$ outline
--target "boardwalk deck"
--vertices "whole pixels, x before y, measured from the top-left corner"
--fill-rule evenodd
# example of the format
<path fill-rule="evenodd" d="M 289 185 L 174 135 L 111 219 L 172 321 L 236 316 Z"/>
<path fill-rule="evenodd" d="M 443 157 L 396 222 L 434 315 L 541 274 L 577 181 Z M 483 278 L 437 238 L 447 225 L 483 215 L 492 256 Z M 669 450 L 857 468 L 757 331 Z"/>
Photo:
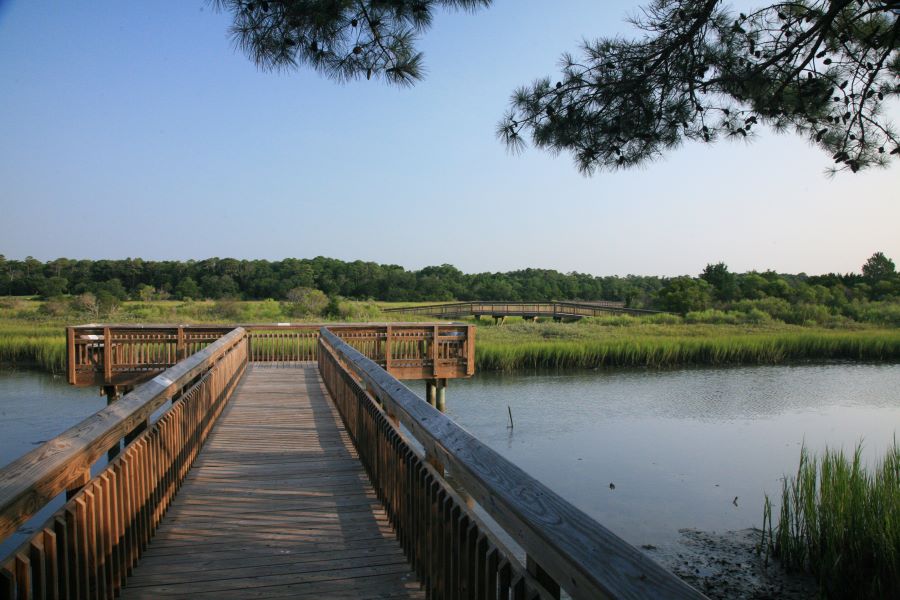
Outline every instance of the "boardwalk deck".
<path fill-rule="evenodd" d="M 122 595 L 123 599 L 179 596 L 224 598 L 283 597 L 424 598 L 338 415 L 325 390 L 315 365 L 291 368 L 251 367 L 225 410 L 148 549 L 129 578 Z"/>

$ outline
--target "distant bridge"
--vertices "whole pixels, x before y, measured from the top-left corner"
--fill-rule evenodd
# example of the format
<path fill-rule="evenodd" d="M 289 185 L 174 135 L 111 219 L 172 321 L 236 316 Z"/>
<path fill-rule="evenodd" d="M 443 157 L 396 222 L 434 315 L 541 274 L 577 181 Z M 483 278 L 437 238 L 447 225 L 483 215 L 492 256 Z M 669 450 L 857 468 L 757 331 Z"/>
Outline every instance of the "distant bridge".
<path fill-rule="evenodd" d="M 593 301 L 589 302 L 563 301 L 552 301 L 550 302 L 461 302 L 385 309 L 385 313 L 401 313 L 443 318 L 453 318 L 490 316 L 500 321 L 509 316 L 521 317 L 527 320 L 534 320 L 540 317 L 548 317 L 558 321 L 565 320 L 577 320 L 587 317 L 593 317 L 614 314 L 642 315 L 657 314 L 663 311 L 632 308 L 626 307 L 624 302 L 614 301 Z"/>

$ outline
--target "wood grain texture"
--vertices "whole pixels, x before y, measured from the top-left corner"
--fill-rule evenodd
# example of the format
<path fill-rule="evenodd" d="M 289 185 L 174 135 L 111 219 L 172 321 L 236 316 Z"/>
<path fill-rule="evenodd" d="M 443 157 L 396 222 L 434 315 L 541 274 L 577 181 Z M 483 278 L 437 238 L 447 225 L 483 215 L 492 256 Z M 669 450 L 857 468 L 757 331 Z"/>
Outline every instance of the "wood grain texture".
<path fill-rule="evenodd" d="M 208 439 L 154 537 L 122 591 L 122 598 L 193 597 L 221 598 L 282 597 L 425 598 L 419 586 L 334 407 L 326 395 L 315 365 L 276 369 L 257 365 L 250 368 Z"/>
<path fill-rule="evenodd" d="M 11 463 L 0 470 L 0 539 L 7 537 L 21 524 L 53 498 L 79 480 L 104 452 L 150 417 L 152 413 L 195 377 L 203 373 L 233 347 L 245 341 L 246 333 L 239 327 L 196 354 L 168 369 L 152 380 L 141 385 L 124 397 Z"/>
<path fill-rule="evenodd" d="M 424 448 L 426 454 L 448 469 L 455 482 L 497 522 L 547 574 L 574 598 L 704 598 L 701 594 L 503 457 L 416 395 L 373 362 L 323 327 L 320 333 L 321 355 L 327 350 L 334 352 L 377 397 L 387 414 L 396 417 Z"/>

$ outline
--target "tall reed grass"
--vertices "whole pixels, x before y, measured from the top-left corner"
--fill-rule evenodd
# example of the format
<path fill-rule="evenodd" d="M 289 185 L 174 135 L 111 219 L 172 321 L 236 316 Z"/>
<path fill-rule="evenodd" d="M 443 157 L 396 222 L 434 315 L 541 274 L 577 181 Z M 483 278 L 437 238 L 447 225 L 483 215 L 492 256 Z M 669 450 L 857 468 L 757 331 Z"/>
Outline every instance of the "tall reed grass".
<path fill-rule="evenodd" d="M 496 370 L 616 367 L 664 367 L 690 365 L 773 364 L 790 361 L 843 359 L 866 361 L 900 360 L 900 331 L 861 331 L 841 332 L 824 331 L 807 333 L 714 334 L 707 336 L 696 336 L 687 334 L 650 337 L 645 336 L 578 339 L 513 339 L 491 340 L 477 339 L 476 360 L 478 369 Z"/>
<path fill-rule="evenodd" d="M 801 451 L 800 463 L 796 476 L 784 479 L 778 525 L 773 527 L 771 503 L 767 495 L 765 500 L 762 544 L 766 552 L 778 557 L 787 569 L 809 571 L 816 577 L 823 595 L 830 598 L 900 598 L 900 450 L 896 440 L 870 474 L 861 462 L 861 444 L 857 446 L 851 459 L 841 451 L 826 450 L 820 458 L 810 456 L 805 447 Z"/>
<path fill-rule="evenodd" d="M 20 326 L 1 325 L 0 330 L 0 363 L 35 366 L 43 370 L 55 373 L 64 371 L 66 360 L 65 335 L 64 327 Z"/>

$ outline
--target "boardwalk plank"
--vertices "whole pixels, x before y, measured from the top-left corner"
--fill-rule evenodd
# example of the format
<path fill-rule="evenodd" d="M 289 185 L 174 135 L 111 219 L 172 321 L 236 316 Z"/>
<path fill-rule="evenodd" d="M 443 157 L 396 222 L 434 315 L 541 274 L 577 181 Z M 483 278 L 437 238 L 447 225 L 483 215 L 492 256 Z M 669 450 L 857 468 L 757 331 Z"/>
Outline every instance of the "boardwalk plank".
<path fill-rule="evenodd" d="M 284 597 L 425 598 L 408 564 L 336 412 L 313 365 L 281 369 L 250 368 L 222 416 L 122 593 L 122 599 L 189 596 L 193 598 Z"/>

